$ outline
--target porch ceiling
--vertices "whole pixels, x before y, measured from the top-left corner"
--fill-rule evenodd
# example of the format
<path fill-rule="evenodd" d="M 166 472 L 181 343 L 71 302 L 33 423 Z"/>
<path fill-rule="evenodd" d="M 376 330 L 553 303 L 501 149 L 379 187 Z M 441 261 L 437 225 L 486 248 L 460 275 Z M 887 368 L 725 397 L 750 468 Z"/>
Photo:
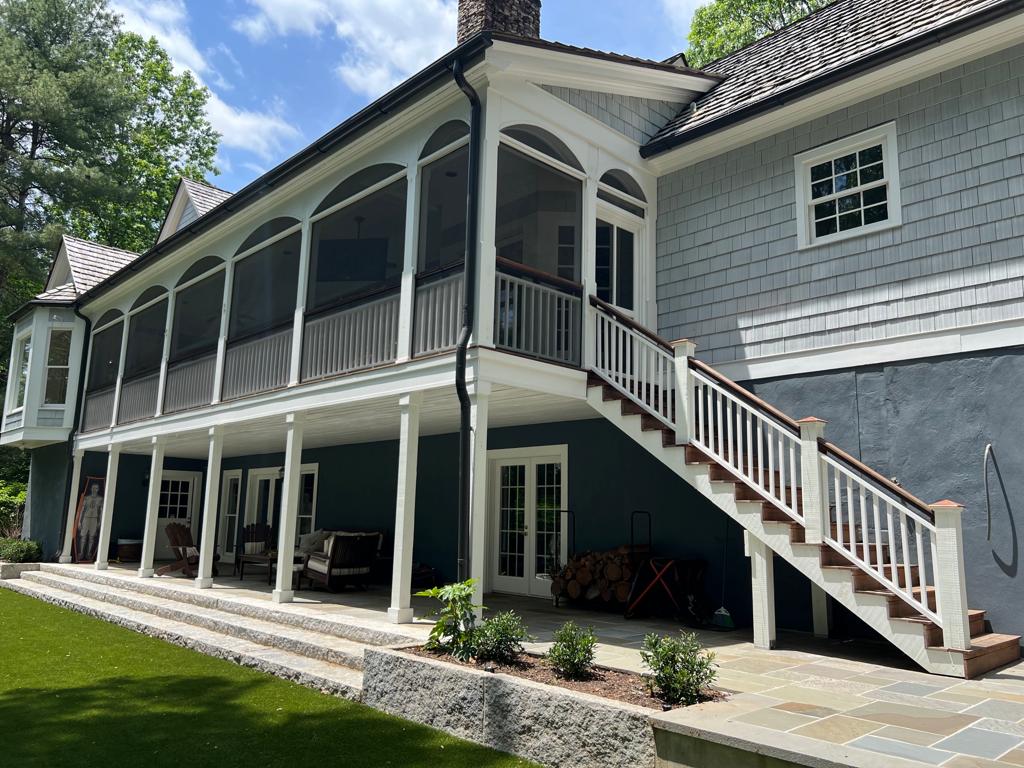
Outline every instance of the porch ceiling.
<path fill-rule="evenodd" d="M 399 405 L 397 397 L 391 396 L 308 411 L 303 414 L 305 426 L 303 448 L 315 448 L 398 439 L 399 430 Z M 494 385 L 490 398 L 489 427 L 494 428 L 593 418 L 598 416 L 584 401 L 503 385 Z M 224 457 L 277 453 L 285 449 L 285 422 L 280 416 L 225 424 Z M 424 391 L 420 429 L 422 436 L 456 432 L 459 427 L 458 401 L 453 387 Z M 179 432 L 166 440 L 166 455 L 175 457 L 201 459 L 207 456 L 208 438 L 205 430 Z M 149 440 L 137 440 L 122 444 L 124 453 L 149 453 Z"/>

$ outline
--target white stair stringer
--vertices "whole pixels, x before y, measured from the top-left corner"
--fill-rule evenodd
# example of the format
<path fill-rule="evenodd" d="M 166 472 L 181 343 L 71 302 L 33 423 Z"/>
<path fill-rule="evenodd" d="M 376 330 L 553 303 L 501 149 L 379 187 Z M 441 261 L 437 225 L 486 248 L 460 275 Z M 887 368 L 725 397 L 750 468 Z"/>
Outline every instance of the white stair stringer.
<path fill-rule="evenodd" d="M 838 602 L 859 617 L 893 645 L 930 673 L 965 677 L 964 655 L 942 648 L 927 646 L 925 625 L 889 616 L 889 599 L 884 595 L 855 592 L 850 571 L 825 568 L 821 564 L 822 546 L 791 542 L 792 526 L 784 522 L 763 521 L 763 502 L 736 500 L 736 483 L 711 479 L 711 464 L 686 464 L 684 445 L 664 445 L 663 431 L 642 429 L 642 415 L 622 413 L 621 399 L 605 400 L 602 386 L 588 386 L 588 404 L 680 477 L 731 518 Z"/>

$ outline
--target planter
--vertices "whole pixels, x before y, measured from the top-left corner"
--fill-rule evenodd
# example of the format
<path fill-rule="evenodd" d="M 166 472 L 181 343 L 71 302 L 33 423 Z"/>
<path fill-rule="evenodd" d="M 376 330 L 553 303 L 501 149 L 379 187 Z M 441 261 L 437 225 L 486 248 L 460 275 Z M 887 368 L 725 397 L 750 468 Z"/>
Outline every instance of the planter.
<path fill-rule="evenodd" d="M 446 731 L 451 734 L 555 768 L 574 768 L 623 766 L 653 768 L 656 754 L 651 718 L 651 710 L 498 673 L 490 673 L 442 661 L 416 656 L 398 649 L 367 648 L 365 653 L 363 691 L 363 702 L 377 709 Z"/>
<path fill-rule="evenodd" d="M 20 578 L 21 573 L 28 571 L 39 571 L 39 563 L 16 563 L 0 562 L 0 580 L 15 579 Z"/>

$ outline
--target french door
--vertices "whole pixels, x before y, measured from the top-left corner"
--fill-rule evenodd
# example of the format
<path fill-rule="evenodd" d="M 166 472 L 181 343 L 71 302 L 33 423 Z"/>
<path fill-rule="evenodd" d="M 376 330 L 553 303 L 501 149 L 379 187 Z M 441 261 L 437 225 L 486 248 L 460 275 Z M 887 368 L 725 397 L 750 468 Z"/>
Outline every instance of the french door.
<path fill-rule="evenodd" d="M 283 471 L 281 467 L 250 469 L 246 499 L 245 523 L 263 522 L 273 528 L 281 512 L 283 481 Z M 318 472 L 318 464 L 303 464 L 300 474 L 300 493 L 295 535 L 300 536 L 314 530 Z"/>
<path fill-rule="evenodd" d="M 639 283 L 637 276 L 638 259 L 637 251 L 640 240 L 638 224 L 625 215 L 616 215 L 610 212 L 603 212 L 597 222 L 595 264 L 596 292 L 599 298 L 630 314 L 634 313 L 638 303 L 636 294 Z"/>
<path fill-rule="evenodd" d="M 567 542 L 565 534 L 568 485 L 567 476 L 567 446 L 549 447 L 489 452 L 492 498 L 491 502 L 492 538 L 492 567 L 493 587 L 495 591 L 542 597 L 550 597 L 550 575 L 566 562 Z"/>
<path fill-rule="evenodd" d="M 223 473 L 221 488 L 221 497 L 219 509 L 218 542 L 218 548 L 222 561 L 229 563 L 234 563 L 238 537 L 242 474 L 242 470 L 228 470 Z"/>
<path fill-rule="evenodd" d="M 158 511 L 157 536 L 154 557 L 159 560 L 170 560 L 175 558 L 167 540 L 166 527 L 172 523 L 180 523 L 191 529 L 195 542 L 197 529 L 196 501 L 198 489 L 202 480 L 202 473 L 164 470 L 162 474 Z"/>

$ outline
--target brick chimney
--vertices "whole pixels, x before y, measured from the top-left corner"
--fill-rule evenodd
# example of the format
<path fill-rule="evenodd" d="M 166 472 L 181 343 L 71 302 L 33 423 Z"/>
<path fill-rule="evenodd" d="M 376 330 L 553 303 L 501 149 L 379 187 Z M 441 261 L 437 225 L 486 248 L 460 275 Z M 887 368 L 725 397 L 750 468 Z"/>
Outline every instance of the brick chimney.
<path fill-rule="evenodd" d="M 540 38 L 540 22 L 541 0 L 459 0 L 458 13 L 458 28 L 457 39 L 460 44 L 474 35 L 485 30 L 532 38 Z"/>

